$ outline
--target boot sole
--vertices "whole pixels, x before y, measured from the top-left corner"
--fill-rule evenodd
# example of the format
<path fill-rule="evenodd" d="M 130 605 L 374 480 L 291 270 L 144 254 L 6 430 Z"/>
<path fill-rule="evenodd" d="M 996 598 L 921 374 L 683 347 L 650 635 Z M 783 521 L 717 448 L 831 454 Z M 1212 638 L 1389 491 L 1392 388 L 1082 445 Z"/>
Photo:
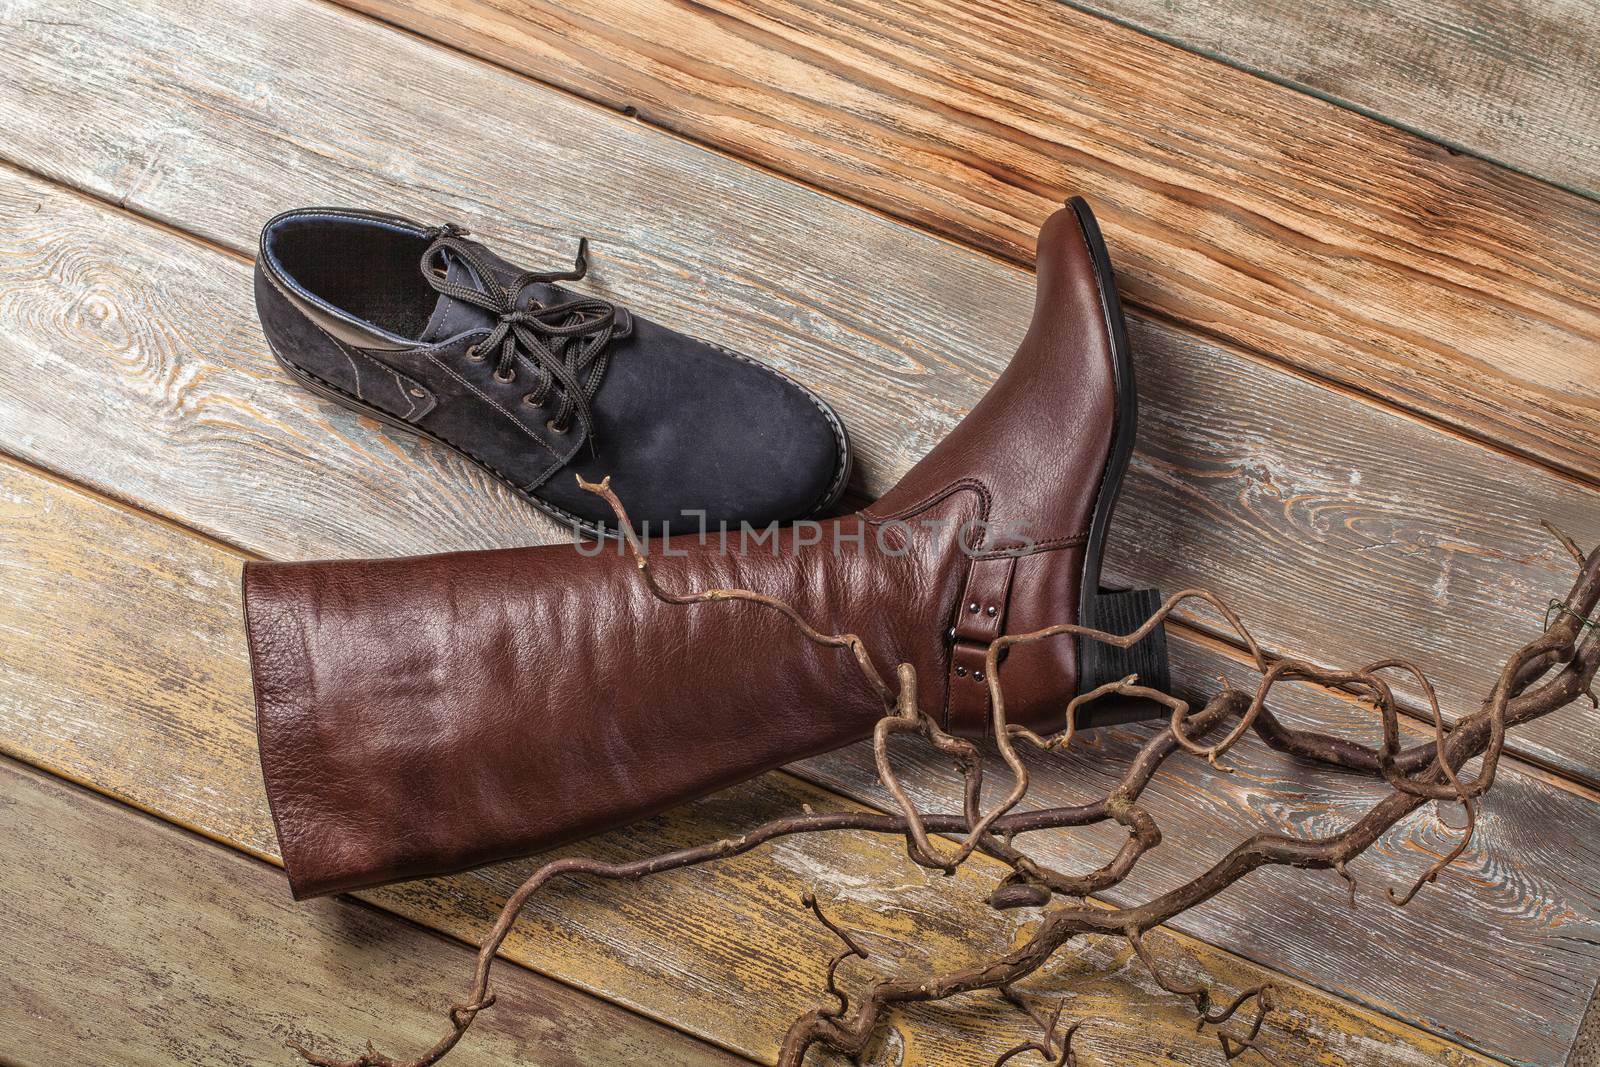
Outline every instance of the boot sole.
<path fill-rule="evenodd" d="M 512 490 L 535 508 L 561 523 L 593 538 L 617 537 L 619 533 L 612 527 L 583 519 L 546 502 L 516 484 L 490 466 L 453 444 L 423 429 L 407 423 L 359 399 L 299 368 L 281 354 L 269 338 L 268 345 L 276 362 L 299 384 L 314 395 L 389 426 L 426 439 L 452 451 Z M 853 466 L 853 446 L 842 424 L 834 416 L 832 420 L 839 431 L 842 453 L 828 496 L 798 521 L 814 518 L 831 512 L 845 493 Z"/>
<path fill-rule="evenodd" d="M 1110 590 L 1100 586 L 1101 563 L 1106 536 L 1134 446 L 1137 426 L 1137 396 L 1130 345 L 1107 248 L 1089 204 L 1078 196 L 1066 203 L 1073 210 L 1087 244 L 1111 344 L 1115 386 L 1115 428 L 1096 501 L 1081 576 L 1078 621 L 1082 625 L 1122 635 L 1133 631 L 1158 609 L 1162 601 L 1158 589 Z M 1108 682 L 1137 674 L 1139 684 L 1168 692 L 1170 675 L 1164 628 L 1160 626 L 1138 644 L 1126 650 L 1097 642 L 1078 640 L 1077 647 L 1079 693 L 1086 692 Z M 1153 702 L 1112 695 L 1078 709 L 1078 727 L 1091 728 L 1167 716 L 1167 709 Z"/>

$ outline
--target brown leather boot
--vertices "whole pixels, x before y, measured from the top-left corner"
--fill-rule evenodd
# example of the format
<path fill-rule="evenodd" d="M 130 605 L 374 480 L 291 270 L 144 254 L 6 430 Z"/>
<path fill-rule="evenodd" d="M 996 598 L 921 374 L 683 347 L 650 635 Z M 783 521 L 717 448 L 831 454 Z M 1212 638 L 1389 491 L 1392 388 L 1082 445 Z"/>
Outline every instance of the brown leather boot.
<path fill-rule="evenodd" d="M 777 611 L 749 602 L 670 604 L 654 596 L 617 540 L 404 559 L 248 565 L 243 579 L 263 770 L 286 867 L 297 898 L 456 870 L 534 852 L 654 813 L 771 768 L 867 737 L 887 708 L 845 651 L 817 648 Z M 1033 323 L 1009 367 L 970 415 L 879 502 L 853 516 L 774 530 L 682 535 L 650 545 L 652 572 L 667 591 L 744 588 L 786 600 L 820 631 L 857 633 L 886 679 L 902 661 L 916 667 L 921 705 L 954 732 L 983 734 L 987 721 L 984 649 L 995 636 L 1075 621 L 1127 633 L 1159 603 L 1153 591 L 1108 594 L 1099 587 L 1100 551 L 1134 437 L 1135 401 L 1126 337 L 1106 251 L 1087 204 L 1076 198 L 1047 221 L 1038 240 L 1038 294 Z M 1055 729 L 1073 695 L 1136 670 L 1145 684 L 1165 687 L 1165 650 L 1159 631 L 1127 653 L 1065 638 L 1013 648 L 1000 670 L 1010 722 Z M 1151 714 L 1151 707 L 1091 705 L 1080 726 Z"/>

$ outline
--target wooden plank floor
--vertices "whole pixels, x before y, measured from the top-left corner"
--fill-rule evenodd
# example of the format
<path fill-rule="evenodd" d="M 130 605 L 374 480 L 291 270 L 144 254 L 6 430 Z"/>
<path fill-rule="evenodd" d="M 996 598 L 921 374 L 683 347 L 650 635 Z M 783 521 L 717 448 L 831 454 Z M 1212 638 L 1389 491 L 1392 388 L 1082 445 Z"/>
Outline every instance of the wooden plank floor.
<path fill-rule="evenodd" d="M 525 508 L 507 499 L 503 522 L 483 479 L 452 479 L 441 449 L 365 431 L 356 419 L 280 383 L 250 315 L 246 264 L 125 216 L 107 220 L 98 206 L 34 180 L 0 184 L 5 249 L 29 280 L 13 286 L 36 309 L 61 306 L 46 261 L 66 278 L 120 276 L 118 301 L 90 315 L 111 325 L 79 332 L 63 347 L 54 328 L 31 330 L 13 344 L 18 359 L 41 359 L 37 373 L 63 372 L 69 360 L 89 368 L 122 365 L 123 373 L 97 378 L 124 417 L 113 424 L 147 428 L 135 441 L 101 436 L 95 426 L 76 425 L 77 441 L 95 440 L 96 448 L 70 447 L 66 439 L 34 454 L 83 479 L 119 485 L 144 506 L 176 515 L 193 505 L 170 490 L 206 495 L 209 531 L 262 556 L 327 556 L 417 550 L 438 539 L 469 535 L 511 545 L 529 534 Z M 1343 887 L 1334 879 L 1300 878 L 1303 905 L 1280 911 L 1273 898 L 1234 901 L 1196 933 L 1235 946 L 1255 941 L 1266 956 L 1316 982 L 1355 984 L 1371 1003 L 1409 1015 L 1427 1014 L 1460 1025 L 1475 1017 L 1509 1044 L 1525 1031 L 1550 1033 L 1575 1006 L 1571 990 L 1595 974 L 1592 959 L 1569 954 L 1588 918 L 1586 900 L 1562 887 L 1568 852 L 1581 855 L 1598 830 L 1588 801 L 1513 768 L 1506 776 L 1496 809 L 1506 828 L 1487 827 L 1480 843 L 1501 840 L 1505 848 L 1476 855 L 1473 873 L 1498 889 L 1461 900 L 1429 893 L 1391 920 L 1399 943 L 1431 956 L 1443 950 L 1457 974 L 1483 967 L 1481 939 L 1543 973 L 1542 960 L 1560 947 L 1562 966 L 1537 983 L 1498 979 L 1517 1012 L 1509 1017 L 1473 989 L 1409 991 L 1403 983 L 1405 958 L 1390 945 L 1365 942 L 1340 929 Z M 1185 764 L 1168 823 L 1217 843 L 1216 815 L 1231 812 L 1223 825 L 1243 833 L 1261 817 L 1239 780 Z M 1040 788 L 1068 797 L 1119 765 L 1090 752 L 1041 776 Z M 1304 776 L 1283 784 L 1321 789 L 1310 801 L 1332 820 L 1361 802 L 1366 790 L 1340 778 Z M 811 763 L 810 772 L 875 802 L 857 753 Z M 178 483 L 101 473 L 101 459 L 154 472 L 197 460 L 206 456 L 211 475 Z M 1436 829 L 1424 825 L 1417 838 L 1396 840 L 1382 877 L 1397 883 L 1434 844 Z M 120 323 L 171 321 L 188 314 L 194 332 L 179 344 L 146 329 L 131 340 Z M 1195 641 L 1185 647 L 1184 669 L 1197 681 L 1215 676 L 1218 652 Z M 221 602 L 208 611 L 230 643 L 222 658 L 239 661 L 235 607 Z M 1064 862 L 1091 866 L 1109 838 L 1065 841 Z M 237 694 L 205 694 L 248 720 L 243 673 Z M 1522 837 L 1548 835 L 1551 826 L 1563 835 L 1533 856 L 1514 844 Z M 384 511 L 418 511 L 419 531 L 384 522 Z M 322 442 L 318 456 L 306 457 L 298 446 L 263 450 L 272 440 Z M 57 747 L 81 733 L 70 721 L 43 731 Z M 247 462 L 255 477 L 249 486 L 236 486 L 231 474 Z M 1564 920 L 1549 924 L 1537 902 L 1549 900 Z M 1328 907 L 1336 925 L 1307 919 L 1317 906 Z M 74 618 L 88 610 L 80 606 L 53 611 L 51 617 Z M 250 507 L 251 498 L 277 501 L 273 512 Z M 193 781 L 199 772 L 180 768 L 173 781 Z M 39 410 L 29 424 L 49 426 L 53 418 Z M 181 669 L 181 652 L 155 674 Z M 68 670 L 67 679 L 82 679 L 91 663 Z M 18 738 L 35 735 L 20 721 L 10 728 Z M 944 781 L 940 768 L 927 767 L 927 783 Z M 144 750 L 158 740 L 134 738 L 128 747 Z M 246 750 L 241 763 L 254 776 L 253 756 Z M 111 690 L 149 688 L 117 681 Z M 169 726 L 182 737 L 201 728 Z"/>
<path fill-rule="evenodd" d="M 420 1040 L 464 977 L 467 952 L 526 863 L 306 906 L 285 902 L 255 757 L 236 587 L 239 560 L 428 551 L 545 541 L 560 534 L 510 495 L 442 451 L 316 402 L 277 373 L 255 326 L 247 276 L 258 224 L 282 206 L 334 200 L 459 220 L 535 262 L 584 232 L 595 238 L 595 285 L 655 317 L 757 354 L 814 385 L 840 407 L 863 449 L 858 491 L 881 492 L 949 429 L 1004 365 L 1031 303 L 1031 231 L 1060 195 L 1085 190 L 1101 209 L 1134 311 L 1145 419 L 1110 569 L 1128 581 L 1219 588 L 1271 647 L 1336 664 L 1401 650 L 1434 667 L 1452 716 L 1472 709 L 1500 653 L 1526 638 L 1567 573 L 1536 519 L 1600 541 L 1600 227 L 1595 203 L 1067 6 L 1011 2 L 983 21 L 961 8 L 862 4 L 628 5 L 349 0 L 410 33 L 321 0 L 264 0 L 243 20 L 221 0 L 28 3 L 0 10 L 12 64 L 0 86 L 0 453 L 0 694 L 0 851 L 30 857 L 28 878 L 0 889 L 15 924 L 3 991 L 28 1009 L 28 1027 L 0 1039 L 0 1063 L 64 1062 L 78 1048 L 105 1062 L 275 1062 L 283 1038 Z M 1594 887 L 1600 884 L 1599 711 L 1575 709 L 1518 740 L 1468 856 L 1439 884 L 1398 913 L 1376 899 L 1444 848 L 1450 831 L 1430 813 L 1392 833 L 1356 870 L 1371 903 L 1351 915 L 1337 880 L 1284 871 L 1185 917 L 1172 939 L 1229 989 L 1275 976 L 1289 992 L 1267 1047 L 1282 1064 L 1562 1063 L 1600 973 Z M 471 1054 L 486 1062 L 770 1062 L 787 1019 L 815 1003 L 828 940 L 794 903 L 810 887 L 900 969 L 952 963 L 1017 933 L 977 907 L 986 864 L 949 883 L 907 865 L 893 841 L 799 841 L 638 888 L 560 886 L 508 944 L 510 995 Z M 1126 893 L 1168 886 L 1253 828 L 1329 830 L 1360 809 L 1367 787 L 1243 746 L 1236 777 L 1182 764 L 1154 793 L 1170 842 Z M 1040 980 L 1088 1017 L 1082 1062 L 1210 1064 L 1219 1057 L 1185 1010 L 1107 946 L 1088 945 Z M 884 803 L 864 753 L 847 749 L 572 850 L 622 856 L 708 838 L 784 809 Z M 1027 1035 L 1021 1019 L 994 1000 L 976 999 L 898 1017 L 887 1062 L 984 1064 Z M 1082 798 L 1117 772 L 1143 728 L 1114 731 L 1037 771 L 1040 799 Z M 1242 671 L 1239 651 L 1193 614 L 1173 634 L 1178 673 L 1192 683 Z M 1523 128 L 1592 115 L 1593 95 L 1534 112 L 1521 81 L 1483 76 L 1505 92 L 1460 113 L 1528 112 Z M 1335 694 L 1306 692 L 1282 710 L 1371 737 L 1371 711 Z M 1382 117 L 1553 178 L 1499 142 L 1427 126 L 1439 109 Z M 1052 846 L 1067 866 L 1095 865 L 1116 836 L 1090 834 Z M 275 944 L 283 949 L 255 995 L 231 974 Z M 113 1005 L 105 1025 L 88 1026 L 60 1009 L 88 998 Z M 916 765 L 912 792 L 935 797 L 944 769 Z M 192 912 L 193 937 L 161 932 L 161 918 Z M 1292 67 L 1290 46 L 1235 62 Z M 1286 68 L 1275 79 L 1334 92 Z"/>

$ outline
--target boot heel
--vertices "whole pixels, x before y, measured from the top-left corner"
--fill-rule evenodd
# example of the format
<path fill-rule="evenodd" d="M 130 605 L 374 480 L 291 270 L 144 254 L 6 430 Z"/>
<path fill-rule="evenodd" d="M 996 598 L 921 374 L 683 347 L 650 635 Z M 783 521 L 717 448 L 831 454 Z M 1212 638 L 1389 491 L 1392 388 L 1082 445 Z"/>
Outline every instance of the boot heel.
<path fill-rule="evenodd" d="M 1158 626 L 1145 638 L 1127 649 L 1092 640 L 1080 640 L 1078 652 L 1079 672 L 1078 691 L 1082 693 L 1135 674 L 1140 685 L 1169 692 L 1170 674 L 1164 626 Z M 1087 610 L 1079 620 L 1082 625 L 1120 635 L 1133 632 L 1160 608 L 1163 599 L 1157 589 L 1103 590 L 1087 599 Z M 1165 716 L 1168 710 L 1153 702 L 1113 694 L 1078 709 L 1078 728 L 1096 727 Z"/>

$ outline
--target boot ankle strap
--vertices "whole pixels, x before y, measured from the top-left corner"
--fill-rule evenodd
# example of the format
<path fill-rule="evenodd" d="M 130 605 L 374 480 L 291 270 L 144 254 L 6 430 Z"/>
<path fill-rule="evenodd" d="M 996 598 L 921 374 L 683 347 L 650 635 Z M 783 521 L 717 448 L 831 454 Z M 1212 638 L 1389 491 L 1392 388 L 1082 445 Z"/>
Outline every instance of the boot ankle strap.
<path fill-rule="evenodd" d="M 947 678 L 945 728 L 962 736 L 983 732 L 989 713 L 989 692 L 984 670 L 988 645 L 1003 633 L 1016 563 L 1014 555 L 973 559 L 949 635 L 951 643 L 950 662 Z"/>

